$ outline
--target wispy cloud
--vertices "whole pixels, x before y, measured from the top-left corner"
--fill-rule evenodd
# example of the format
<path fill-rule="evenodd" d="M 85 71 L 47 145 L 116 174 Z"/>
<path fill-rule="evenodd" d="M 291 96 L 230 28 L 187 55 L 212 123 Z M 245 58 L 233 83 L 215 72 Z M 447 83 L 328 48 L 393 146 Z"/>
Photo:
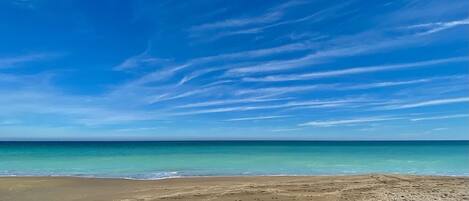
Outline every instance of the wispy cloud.
<path fill-rule="evenodd" d="M 211 36 L 209 40 L 215 40 L 226 37 L 231 36 L 237 35 L 256 34 L 261 33 L 269 29 L 277 27 L 282 26 L 306 22 L 310 24 L 332 19 L 348 14 L 348 12 L 344 11 L 346 6 L 351 3 L 347 2 L 346 3 L 342 3 L 332 7 L 323 9 L 315 12 L 311 14 L 301 17 L 293 19 L 284 20 L 278 19 L 268 22 L 252 24 L 254 26 L 249 26 L 245 28 L 233 29 L 224 30 Z M 282 5 L 289 5 L 287 6 L 279 6 L 272 10 L 280 10 L 275 13 L 283 13 L 282 10 L 289 7 L 296 5 L 304 4 L 306 1 L 298 2 L 295 3 L 288 2 Z"/>
<path fill-rule="evenodd" d="M 58 93 L 54 91 L 45 91 L 44 88 L 42 92 L 31 91 L 27 90 L 7 91 L 1 91 L 2 95 L 0 102 L 0 109 L 3 115 L 7 115 L 11 117 L 23 118 L 26 116 L 32 116 L 41 117 L 43 121 L 53 120 L 62 124 L 87 126 L 109 124 L 155 119 L 159 118 L 155 115 L 152 115 L 142 112 L 120 108 L 115 108 L 111 106 L 101 106 L 110 102 L 100 100 L 96 98 L 77 96 L 72 96 Z M 23 123 L 27 124 L 28 122 Z"/>
<path fill-rule="evenodd" d="M 204 31 L 216 29 L 228 28 L 241 27 L 250 25 L 263 24 L 271 22 L 276 21 L 281 18 L 282 14 L 281 12 L 275 11 L 260 16 L 241 18 L 233 19 L 229 19 L 222 21 L 217 22 L 209 23 L 193 26 L 190 31 Z"/>
<path fill-rule="evenodd" d="M 205 88 L 201 88 L 192 90 L 185 91 L 178 93 L 179 92 L 173 93 L 169 92 L 161 94 L 153 95 L 149 95 L 146 97 L 144 99 L 147 104 L 153 104 L 164 101 L 179 99 L 189 97 L 191 97 L 195 95 L 203 94 L 205 93 L 216 89 L 216 87 L 209 87 Z"/>
<path fill-rule="evenodd" d="M 414 108 L 430 106 L 442 105 L 460 103 L 469 102 L 469 97 L 462 97 L 458 98 L 441 99 L 425 101 L 420 102 L 407 104 L 395 105 L 385 106 L 379 108 L 381 109 L 385 109 L 389 110 L 396 109 L 401 109 Z"/>
<path fill-rule="evenodd" d="M 348 56 L 360 54 L 364 51 L 364 46 L 360 47 L 356 46 L 358 47 L 353 47 L 336 49 L 332 49 L 321 51 L 316 52 L 300 58 L 287 60 L 270 61 L 262 64 L 258 64 L 237 68 L 231 69 L 226 72 L 226 76 L 240 76 L 249 74 L 270 72 L 288 70 L 307 66 L 315 64 L 324 63 L 326 58 L 328 59 L 340 56 Z"/>
<path fill-rule="evenodd" d="M 305 42 L 292 43 L 274 47 L 259 49 L 243 51 L 239 52 L 222 54 L 218 55 L 198 58 L 191 60 L 184 64 L 182 68 L 177 68 L 177 71 L 185 69 L 194 66 L 221 61 L 226 62 L 228 61 L 252 59 L 266 56 L 270 56 L 278 54 L 283 54 L 291 52 L 301 51 L 311 49 L 316 45 L 307 41 L 303 41 Z M 214 67 L 197 70 L 186 76 L 180 81 L 180 84 L 184 84 L 188 81 L 196 78 L 211 72 L 228 69 L 237 66 L 232 64 L 231 64 L 227 65 Z"/>
<path fill-rule="evenodd" d="M 272 132 L 288 132 L 302 130 L 302 128 L 281 128 L 279 129 L 274 129 L 270 131 Z"/>
<path fill-rule="evenodd" d="M 469 117 L 469 114 L 455 114 L 454 115 L 450 115 L 436 116 L 426 117 L 418 118 L 414 118 L 410 120 L 412 121 L 417 121 L 434 120 L 449 119 L 458 118 L 462 118 Z"/>
<path fill-rule="evenodd" d="M 170 59 L 166 59 L 155 57 L 150 54 L 151 48 L 151 44 L 150 41 L 145 51 L 137 55 L 130 57 L 126 59 L 121 63 L 115 66 L 113 70 L 126 70 L 133 69 L 139 67 L 143 67 L 159 65 L 169 63 L 167 62 L 171 61 Z"/>
<path fill-rule="evenodd" d="M 304 126 L 323 127 L 341 126 L 344 125 L 351 125 L 367 123 L 374 122 L 387 121 L 403 119 L 400 117 L 363 117 L 365 118 L 347 119 L 338 120 L 322 121 L 312 121 L 300 124 L 298 125 L 300 126 Z"/>
<path fill-rule="evenodd" d="M 216 68 L 206 68 L 208 69 L 204 69 L 197 71 L 195 71 L 191 73 L 190 74 L 185 76 L 179 81 L 177 85 L 179 86 L 184 84 L 192 80 L 200 77 L 207 74 L 218 71 L 220 69 Z"/>
<path fill-rule="evenodd" d="M 224 120 L 227 121 L 244 121 L 257 120 L 261 120 L 274 119 L 290 117 L 290 115 L 279 115 L 275 116 L 262 116 L 250 117 L 236 118 Z"/>
<path fill-rule="evenodd" d="M 450 128 L 446 128 L 443 127 L 439 128 L 435 128 L 431 130 L 433 131 L 440 131 L 447 130 Z"/>
<path fill-rule="evenodd" d="M 287 100 L 292 99 L 290 98 L 273 98 L 255 97 L 251 97 L 249 98 L 237 99 L 217 100 L 207 101 L 203 102 L 191 103 L 178 106 L 174 107 L 177 108 L 185 108 L 204 107 L 211 106 L 224 105 L 233 104 L 244 103 L 242 104 L 249 103 L 268 102 Z"/>
<path fill-rule="evenodd" d="M 254 94 L 261 94 L 269 96 L 279 95 L 283 94 L 299 92 L 305 91 L 324 90 L 331 90 L 335 89 L 338 85 L 339 84 L 318 84 L 316 85 L 295 86 L 275 87 L 260 88 L 248 89 L 244 89 L 238 90 L 235 92 L 237 95 Z"/>
<path fill-rule="evenodd" d="M 162 128 L 160 127 L 140 127 L 138 128 L 127 128 L 117 129 L 114 131 L 121 132 L 131 132 L 148 131 L 152 131 L 157 130 Z"/>
<path fill-rule="evenodd" d="M 170 61 L 170 59 L 167 59 L 159 58 L 144 54 L 140 54 L 129 58 L 125 60 L 120 64 L 116 66 L 115 66 L 114 70 L 125 70 L 137 68 L 137 67 L 152 66 L 158 65 L 166 63 Z"/>
<path fill-rule="evenodd" d="M 218 29 L 237 28 L 255 25 L 259 25 L 271 23 L 279 20 L 283 15 L 284 10 L 291 7 L 307 3 L 304 1 L 287 1 L 287 2 L 280 4 L 269 9 L 263 14 L 255 16 L 228 19 L 220 21 L 202 24 L 191 27 L 189 31 L 198 31 L 196 32 L 214 30 Z"/>
<path fill-rule="evenodd" d="M 316 45 L 308 41 L 302 41 L 304 42 L 291 43 L 272 47 L 257 49 L 246 50 L 237 52 L 220 54 L 211 56 L 201 57 L 192 59 L 182 64 L 169 66 L 169 67 L 147 74 L 138 79 L 131 82 L 132 85 L 141 85 L 150 82 L 168 79 L 178 72 L 199 66 L 214 63 L 221 62 L 236 61 L 260 58 L 263 57 L 286 53 L 306 50 L 314 48 Z M 214 71 L 223 70 L 235 67 L 238 65 L 242 65 L 242 63 L 238 64 L 223 65 L 216 65 L 216 67 L 203 68 L 201 67 L 189 75 L 184 76 L 179 83 L 181 85 L 189 81 L 198 77 Z M 129 63 L 134 64 L 133 60 Z"/>
<path fill-rule="evenodd" d="M 363 55 L 369 53 L 375 53 L 407 45 L 417 44 L 418 39 L 410 35 L 403 36 L 389 39 L 390 38 L 383 39 L 376 34 L 380 32 L 364 32 L 355 35 L 335 38 L 331 40 L 321 42 L 315 49 L 315 51 L 298 58 L 283 60 L 273 60 L 258 64 L 256 64 L 234 68 L 226 72 L 226 76 L 243 76 L 251 74 L 271 73 L 272 72 L 285 71 L 305 67 L 309 67 L 313 65 L 332 61 L 337 58 L 352 56 Z M 357 42 L 365 39 L 370 40 L 370 43 L 365 43 Z"/>
<path fill-rule="evenodd" d="M 49 59 L 54 58 L 58 56 L 58 54 L 44 53 L 38 53 L 36 54 L 31 54 L 18 56 L 6 57 L 0 58 L 0 69 L 5 68 L 9 68 L 14 67 L 18 65 L 30 62 L 40 61 Z"/>
<path fill-rule="evenodd" d="M 334 6 L 320 10 L 308 15 L 298 18 L 280 21 L 266 25 L 257 27 L 256 28 L 244 30 L 240 30 L 237 32 L 228 32 L 230 31 L 220 33 L 218 36 L 221 37 L 225 36 L 234 35 L 245 32 L 247 33 L 252 30 L 252 33 L 257 33 L 265 31 L 265 30 L 277 27 L 282 26 L 306 22 L 310 25 L 311 24 L 333 19 L 349 14 L 349 12 L 345 11 L 346 7 L 351 4 L 349 1 L 344 3 L 340 3 Z"/>
<path fill-rule="evenodd" d="M 43 2 L 41 2 L 30 0 L 13 0 L 8 2 L 12 3 L 11 4 L 21 8 L 33 10 L 38 8 L 38 5 Z"/>
<path fill-rule="evenodd" d="M 342 87 L 336 88 L 339 90 L 349 90 L 368 89 L 378 88 L 389 87 L 405 85 L 408 85 L 422 83 L 430 82 L 436 79 L 428 78 L 430 79 L 421 79 L 402 81 L 397 81 L 381 82 L 365 84 L 358 84 L 354 85 L 354 84 L 345 85 Z"/>
<path fill-rule="evenodd" d="M 249 61 L 254 64 L 245 64 L 237 62 L 231 62 L 231 65 L 221 66 L 211 69 L 212 72 L 218 70 L 227 70 L 224 74 L 228 77 L 244 76 L 248 74 L 263 73 L 268 73 L 310 66 L 315 64 L 327 62 L 332 59 L 339 57 L 353 56 L 367 53 L 381 51 L 406 45 L 417 44 L 420 39 L 411 35 L 407 35 L 395 38 L 382 38 L 377 40 L 373 40 L 368 43 L 359 43 L 365 38 L 376 38 L 373 34 L 365 33 L 344 37 L 341 40 L 336 38 L 321 45 L 327 49 L 321 49 L 319 44 L 309 42 L 288 44 L 276 47 L 255 50 L 251 50 L 197 58 L 191 60 L 183 64 L 170 67 L 147 74 L 134 82 L 137 83 L 145 83 L 163 79 L 168 79 L 178 72 L 199 65 L 220 61 L 224 62 L 233 61 L 239 59 L 246 60 L 271 55 L 297 51 L 317 49 L 318 50 L 303 57 L 286 60 L 278 60 L 263 62 L 257 62 Z M 248 77 L 242 79 L 245 81 L 253 81 L 260 82 L 290 80 L 296 80 L 295 75 L 279 75 L 281 76 L 253 77 Z M 190 75 L 186 75 L 179 83 L 183 84 L 190 80 L 195 79 L 199 76 L 204 75 L 204 68 L 199 67 L 197 71 Z M 308 79 L 307 76 L 316 76 L 313 74 L 298 75 L 299 79 Z"/>
<path fill-rule="evenodd" d="M 321 49 L 319 48 L 314 52 L 299 58 L 284 60 L 276 60 L 258 64 L 231 69 L 226 72 L 227 76 L 243 76 L 251 74 L 269 73 L 277 71 L 284 71 L 304 67 L 308 67 L 312 65 L 327 62 L 335 58 L 362 55 L 369 53 L 373 53 L 401 47 L 417 46 L 423 44 L 417 41 L 427 41 L 431 39 L 417 36 L 414 34 L 407 33 L 393 37 L 381 37 L 380 34 L 383 34 L 383 30 L 372 30 L 374 31 L 364 32 L 351 36 L 335 38 L 322 44 L 325 48 Z M 414 33 L 420 34 L 425 33 L 427 34 L 436 33 L 435 31 L 431 32 L 423 30 L 418 30 Z M 461 25 L 466 23 L 466 20 L 462 21 L 457 21 L 451 24 Z M 369 40 L 369 43 L 362 43 L 357 41 Z"/>
<path fill-rule="evenodd" d="M 420 24 L 408 26 L 405 28 L 410 29 L 415 29 L 424 30 L 419 32 L 418 31 L 417 35 L 426 35 L 446 30 L 452 28 L 464 25 L 469 25 L 469 18 L 466 19 L 453 21 L 439 22 Z"/>
<path fill-rule="evenodd" d="M 345 106 L 349 104 L 361 102 L 369 102 L 369 100 L 357 99 L 345 99 L 341 100 L 321 100 L 299 101 L 292 101 L 284 103 L 278 104 L 261 105 L 249 106 L 243 106 L 225 107 L 197 110 L 182 112 L 175 112 L 171 114 L 176 116 L 185 115 L 208 114 L 213 113 L 236 112 L 258 110 L 272 109 L 287 108 L 327 108 L 341 106 Z"/>
<path fill-rule="evenodd" d="M 469 57 L 454 57 L 452 58 L 440 59 L 424 61 L 407 63 L 394 64 L 357 67 L 338 70 L 326 71 L 300 74 L 280 75 L 261 77 L 257 78 L 253 77 L 248 77 L 243 79 L 244 81 L 257 82 L 277 82 L 281 81 L 304 80 L 317 79 L 322 78 L 337 77 L 341 76 L 350 75 L 370 73 L 376 72 L 397 70 L 410 68 L 423 67 L 444 64 L 448 63 L 465 62 L 469 61 Z"/>
<path fill-rule="evenodd" d="M 310 91 L 336 91 L 359 90 L 364 90 L 369 89 L 389 87 L 407 85 L 423 83 L 432 82 L 432 81 L 449 79 L 456 78 L 456 76 L 445 76 L 441 77 L 435 77 L 420 79 L 400 81 L 392 81 L 369 83 L 364 84 L 350 83 L 321 84 L 312 85 L 298 86 L 274 87 L 263 88 L 247 89 L 242 89 L 234 92 L 239 95 L 252 94 L 261 94 L 271 96 L 279 95 L 283 94 L 303 92 Z"/>
<path fill-rule="evenodd" d="M 0 79 L 0 93 L 2 97 L 0 100 L 0 111 L 2 111 L 0 117 L 5 116 L 12 118 L 16 118 L 20 120 L 24 120 L 23 124 L 27 125 L 30 121 L 30 117 L 34 117 L 51 124 L 59 123 L 65 125 L 90 126 L 113 124 L 124 123 L 154 119 L 161 119 L 162 114 L 155 114 L 151 112 L 133 109 L 122 105 L 118 106 L 120 99 L 103 95 L 90 96 L 66 94 L 50 83 L 42 80 L 49 80 L 51 76 L 47 74 L 27 75 L 14 75 L 10 74 L 6 79 Z M 135 100 L 127 99 L 126 104 L 134 104 Z"/>

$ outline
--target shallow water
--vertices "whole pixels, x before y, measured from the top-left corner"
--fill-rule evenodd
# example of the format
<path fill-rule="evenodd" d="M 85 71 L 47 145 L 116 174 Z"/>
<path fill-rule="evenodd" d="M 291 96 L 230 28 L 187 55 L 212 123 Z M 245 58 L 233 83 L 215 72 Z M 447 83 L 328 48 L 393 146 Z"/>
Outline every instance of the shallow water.
<path fill-rule="evenodd" d="M 429 175 L 469 175 L 469 141 L 417 141 L 395 142 L 336 142 L 264 141 L 228 141 L 216 142 L 203 141 L 199 142 L 0 142 L 0 175 L 37 176 L 70 176 L 151 179 L 184 176 L 257 175 L 336 175 L 378 173 L 395 173 Z"/>

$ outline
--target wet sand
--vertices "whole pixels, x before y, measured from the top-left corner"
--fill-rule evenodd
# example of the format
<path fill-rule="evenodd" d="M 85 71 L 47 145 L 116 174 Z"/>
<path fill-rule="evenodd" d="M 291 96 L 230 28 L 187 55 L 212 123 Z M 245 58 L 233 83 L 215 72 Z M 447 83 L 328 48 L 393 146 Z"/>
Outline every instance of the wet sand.
<path fill-rule="evenodd" d="M 274 200 L 283 201 L 298 201 L 315 200 L 319 201 L 360 200 L 417 200 L 422 201 L 443 200 L 460 201 L 469 200 L 469 177 L 408 176 L 394 175 L 364 175 L 362 176 L 302 176 L 292 177 L 288 176 L 282 177 L 212 177 L 182 178 L 147 181 L 143 181 L 116 179 L 100 179 L 61 177 L 0 177 L 0 201 L 69 201 L 94 200 L 104 201 L 110 200 L 141 201 L 153 200 L 180 201 L 208 201 L 270 201 Z"/>

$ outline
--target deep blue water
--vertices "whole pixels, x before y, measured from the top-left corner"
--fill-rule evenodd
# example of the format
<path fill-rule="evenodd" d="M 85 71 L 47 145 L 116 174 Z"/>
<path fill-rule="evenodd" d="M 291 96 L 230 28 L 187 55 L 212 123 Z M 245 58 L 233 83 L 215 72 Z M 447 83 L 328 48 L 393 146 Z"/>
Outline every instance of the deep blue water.
<path fill-rule="evenodd" d="M 74 176 L 149 179 L 183 176 L 247 175 L 333 175 L 379 173 L 394 173 L 432 175 L 462 175 L 469 176 L 469 141 L 405 141 L 383 142 L 291 141 L 201 141 L 197 142 L 0 142 L 0 175 L 37 176 Z"/>

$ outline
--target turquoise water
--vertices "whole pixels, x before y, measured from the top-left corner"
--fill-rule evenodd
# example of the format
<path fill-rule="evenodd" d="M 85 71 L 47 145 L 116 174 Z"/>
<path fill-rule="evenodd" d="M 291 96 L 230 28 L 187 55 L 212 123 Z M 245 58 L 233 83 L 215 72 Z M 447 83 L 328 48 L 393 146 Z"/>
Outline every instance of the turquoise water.
<path fill-rule="evenodd" d="M 469 141 L 420 141 L 398 142 L 313 142 L 275 141 L 233 141 L 231 142 L 0 142 L 0 175 L 37 176 L 70 176 L 152 179 L 185 176 L 246 175 L 339 175 L 373 173 L 396 173 L 430 175 L 462 175 L 469 176 Z"/>

